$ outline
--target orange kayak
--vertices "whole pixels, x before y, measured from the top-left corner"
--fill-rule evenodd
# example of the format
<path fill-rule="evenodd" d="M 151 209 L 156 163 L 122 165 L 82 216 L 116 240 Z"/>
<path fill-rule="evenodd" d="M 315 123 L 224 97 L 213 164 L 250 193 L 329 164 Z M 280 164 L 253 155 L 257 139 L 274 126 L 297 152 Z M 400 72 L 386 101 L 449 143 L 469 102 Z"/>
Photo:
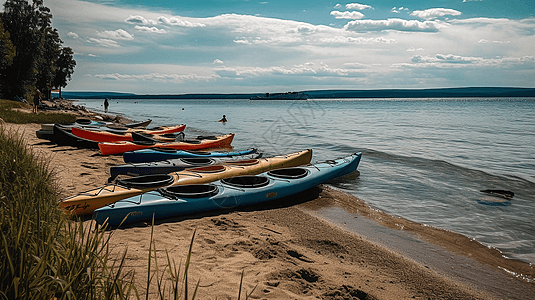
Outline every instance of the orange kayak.
<path fill-rule="evenodd" d="M 298 166 L 310 163 L 312 156 L 312 150 L 309 149 L 301 151 L 272 157 L 229 162 L 219 165 L 214 165 L 189 169 L 178 172 L 174 172 L 167 174 L 148 175 L 128 178 L 123 180 L 118 180 L 114 183 L 109 184 L 86 191 L 74 196 L 61 200 L 59 206 L 67 213 L 71 214 L 84 215 L 91 214 L 96 209 L 115 202 L 150 191 L 163 186 L 187 185 L 196 184 L 203 184 L 226 178 L 244 175 L 256 175 L 271 170 Z"/>
<path fill-rule="evenodd" d="M 219 148 L 230 148 L 230 146 L 235 134 L 231 132 L 231 134 L 216 136 L 200 136 L 195 139 L 191 140 L 168 142 L 152 142 L 120 141 L 111 143 L 107 142 L 102 142 L 97 145 L 103 155 L 121 154 L 125 152 L 153 148 L 164 148 L 180 150 L 193 150 Z"/>
<path fill-rule="evenodd" d="M 99 142 L 106 142 L 129 141 L 133 141 L 132 132 L 143 133 L 153 135 L 161 135 L 163 134 L 180 132 L 184 130 L 186 126 L 187 125 L 183 124 L 179 125 L 162 127 L 149 130 L 147 129 L 129 129 L 124 132 L 114 132 L 103 130 L 93 130 L 76 127 L 72 127 L 72 134 L 81 138 L 88 140 Z M 169 141 L 173 141 L 170 138 Z"/>

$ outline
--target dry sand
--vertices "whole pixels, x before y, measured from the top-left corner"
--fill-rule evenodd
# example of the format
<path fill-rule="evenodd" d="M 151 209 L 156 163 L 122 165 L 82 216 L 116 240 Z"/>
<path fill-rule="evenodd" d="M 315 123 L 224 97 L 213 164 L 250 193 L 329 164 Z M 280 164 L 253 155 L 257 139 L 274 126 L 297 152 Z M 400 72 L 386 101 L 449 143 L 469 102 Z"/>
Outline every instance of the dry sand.
<path fill-rule="evenodd" d="M 242 271 L 243 275 L 242 299 L 246 293 L 254 299 L 535 299 L 534 268 L 526 263 L 503 258 L 500 253 L 458 234 L 414 223 L 404 219 L 390 216 L 365 204 L 362 200 L 326 186 L 321 186 L 289 198 L 264 205 L 156 221 L 154 228 L 154 240 L 161 273 L 167 264 L 166 251 L 177 265 L 184 265 L 192 236 L 195 232 L 189 276 L 190 295 L 199 281 L 198 299 L 237 299 Z M 14 125 L 6 124 L 8 128 L 19 131 L 35 151 L 49 158 L 61 189 L 60 199 L 106 183 L 110 166 L 122 164 L 122 156 L 101 156 L 97 150 L 83 149 L 57 145 L 46 140 L 37 139 L 35 132 L 41 126 L 37 124 Z M 143 298 L 147 279 L 147 266 L 151 227 L 146 224 L 139 224 L 127 228 L 111 231 L 110 247 L 117 256 L 127 249 L 126 269 L 135 271 L 135 282 Z M 334 207 L 357 215 L 354 224 L 334 224 L 318 217 L 324 209 Z M 158 299 L 154 283 L 149 294 L 151 299 Z"/>

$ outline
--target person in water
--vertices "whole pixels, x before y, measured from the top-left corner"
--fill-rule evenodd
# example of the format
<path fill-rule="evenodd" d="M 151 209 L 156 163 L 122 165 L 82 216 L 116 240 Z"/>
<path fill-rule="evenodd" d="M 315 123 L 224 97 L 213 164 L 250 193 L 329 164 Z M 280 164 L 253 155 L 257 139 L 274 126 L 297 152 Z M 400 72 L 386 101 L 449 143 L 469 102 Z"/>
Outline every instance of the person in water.
<path fill-rule="evenodd" d="M 226 116 L 224 114 L 223 117 L 217 122 L 223 122 L 223 123 L 227 122 Z"/>
<path fill-rule="evenodd" d="M 104 102 L 104 107 L 106 113 L 108 111 L 109 103 L 107 97 Z"/>

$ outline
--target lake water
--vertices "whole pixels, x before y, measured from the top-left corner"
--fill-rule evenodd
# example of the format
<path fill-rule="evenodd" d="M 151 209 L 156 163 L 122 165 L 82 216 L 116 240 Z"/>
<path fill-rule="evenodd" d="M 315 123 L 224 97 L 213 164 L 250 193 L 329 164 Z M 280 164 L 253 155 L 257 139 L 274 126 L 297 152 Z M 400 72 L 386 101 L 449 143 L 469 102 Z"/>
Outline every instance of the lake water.
<path fill-rule="evenodd" d="M 341 99 L 294 101 L 206 100 L 111 100 L 109 114 L 122 114 L 136 121 L 154 119 L 151 125 L 170 125 L 186 123 L 186 135 L 236 133 L 233 145 L 235 149 L 257 148 L 268 155 L 280 154 L 313 148 L 313 162 L 341 157 L 354 152 L 362 152 L 363 156 L 359 167 L 360 175 L 357 179 L 339 181 L 331 184 L 392 215 L 399 216 L 421 223 L 457 232 L 500 250 L 507 256 L 535 264 L 535 98 L 455 99 Z M 488 201 L 489 197 L 479 191 L 485 189 L 501 189 L 515 192 L 514 198 L 509 201 Z M 103 112 L 103 100 L 82 100 L 78 102 L 91 110 Z M 223 115 L 229 120 L 226 124 L 217 122 Z"/>

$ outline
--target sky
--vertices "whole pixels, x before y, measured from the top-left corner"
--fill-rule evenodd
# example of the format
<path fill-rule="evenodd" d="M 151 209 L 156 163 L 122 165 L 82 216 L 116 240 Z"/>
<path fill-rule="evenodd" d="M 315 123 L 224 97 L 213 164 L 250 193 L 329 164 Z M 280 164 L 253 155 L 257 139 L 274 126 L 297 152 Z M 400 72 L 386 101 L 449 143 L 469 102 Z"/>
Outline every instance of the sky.
<path fill-rule="evenodd" d="M 535 0 L 390 0 L 347 2 L 312 0 L 226 0 L 222 1 L 192 0 L 96 0 L 90 1 L 68 0 L 44 0 L 44 5 L 51 9 L 54 27 L 58 30 L 64 45 L 73 49 L 77 63 L 73 78 L 63 91 L 108 91 L 144 94 L 227 93 L 281 92 L 326 89 L 330 90 L 409 89 L 482 86 L 535 87 Z"/>

